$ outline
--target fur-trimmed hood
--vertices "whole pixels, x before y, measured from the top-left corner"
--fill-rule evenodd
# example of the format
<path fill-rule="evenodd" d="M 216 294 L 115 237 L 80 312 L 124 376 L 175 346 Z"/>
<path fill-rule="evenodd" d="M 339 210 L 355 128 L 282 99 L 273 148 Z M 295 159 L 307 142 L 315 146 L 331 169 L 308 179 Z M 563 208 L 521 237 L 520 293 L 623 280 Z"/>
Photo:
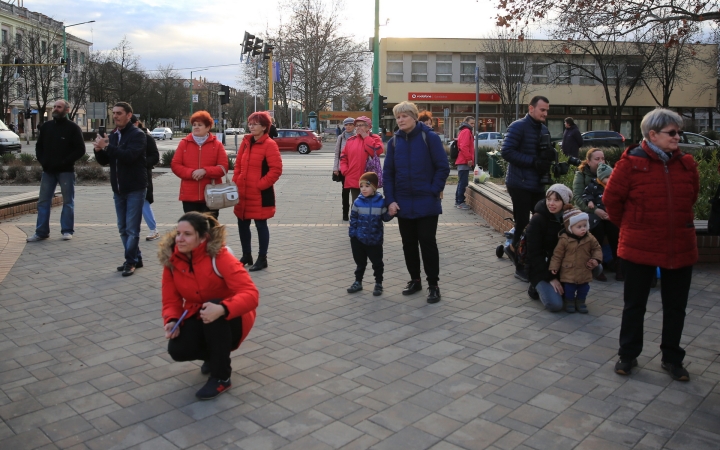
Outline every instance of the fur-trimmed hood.
<path fill-rule="evenodd" d="M 226 229 L 224 225 L 220 225 L 210 229 L 208 239 L 206 239 L 204 246 L 206 253 L 211 257 L 216 257 L 225 244 L 227 233 Z M 176 228 L 164 234 L 159 242 L 158 257 L 161 264 L 166 267 L 172 268 L 171 259 L 175 251 L 175 239 L 177 232 Z M 197 247 L 197 249 L 201 249 L 203 245 Z"/>

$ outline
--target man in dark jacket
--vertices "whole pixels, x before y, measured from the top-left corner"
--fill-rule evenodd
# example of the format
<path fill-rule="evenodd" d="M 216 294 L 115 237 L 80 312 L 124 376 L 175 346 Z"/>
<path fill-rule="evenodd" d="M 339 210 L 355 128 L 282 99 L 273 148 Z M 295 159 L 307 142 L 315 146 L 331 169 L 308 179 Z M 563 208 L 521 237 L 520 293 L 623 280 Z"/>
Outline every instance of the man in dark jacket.
<path fill-rule="evenodd" d="M 68 119 L 69 104 L 63 100 L 57 100 L 54 105 L 52 113 L 53 120 L 43 123 L 42 132 L 36 143 L 36 157 L 43 169 L 38 202 L 38 214 L 35 234 L 27 238 L 27 242 L 33 242 L 48 239 L 50 230 L 49 222 L 52 200 L 56 187 L 60 184 L 63 200 L 63 206 L 61 214 L 61 231 L 63 241 L 72 239 L 74 231 L 74 193 L 75 181 L 74 164 L 86 151 L 81 129 L 78 125 Z"/>
<path fill-rule="evenodd" d="M 510 124 L 504 138 L 501 151 L 502 157 L 509 162 L 506 178 L 506 186 L 513 204 L 513 213 L 515 225 L 515 231 L 511 248 L 505 248 L 511 260 L 515 261 L 515 250 L 537 202 L 543 199 L 545 190 L 543 185 L 540 181 L 540 177 L 549 171 L 551 163 L 545 158 L 540 158 L 538 151 L 541 135 L 549 135 L 549 131 L 544 124 L 549 110 L 549 100 L 542 96 L 534 96 L 528 106 L 529 112 L 525 117 Z M 529 281 L 524 267 L 516 267 L 515 276 L 523 281 Z"/>
<path fill-rule="evenodd" d="M 562 145 L 562 152 L 567 156 L 578 157 L 579 153 L 579 150 L 583 143 L 582 136 L 577 126 L 572 118 L 568 117 L 564 122 L 565 129 L 563 134 Z"/>
<path fill-rule="evenodd" d="M 141 253 L 138 246 L 142 216 L 142 210 L 146 196 L 147 182 L 146 152 L 147 140 L 145 133 L 131 124 L 131 118 L 133 114 L 131 105 L 125 102 L 117 102 L 113 108 L 113 119 L 117 128 L 108 136 L 98 136 L 95 141 L 94 148 L 96 159 L 101 165 L 110 165 L 111 171 L 111 185 L 113 191 L 119 230 L 122 242 L 125 249 L 125 263 L 117 268 L 126 277 L 134 274 L 135 269 L 143 266 Z"/>

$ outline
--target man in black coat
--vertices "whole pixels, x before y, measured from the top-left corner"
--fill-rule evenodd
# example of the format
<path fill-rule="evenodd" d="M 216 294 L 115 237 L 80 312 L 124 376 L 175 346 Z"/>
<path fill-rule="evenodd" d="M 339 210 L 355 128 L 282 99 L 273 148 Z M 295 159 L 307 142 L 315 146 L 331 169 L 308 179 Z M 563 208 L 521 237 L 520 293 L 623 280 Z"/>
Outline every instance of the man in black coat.
<path fill-rule="evenodd" d="M 122 276 L 129 276 L 134 274 L 135 269 L 143 266 L 142 258 L 139 246 L 140 229 L 142 218 L 142 211 L 145 199 L 147 187 L 147 177 L 146 156 L 147 138 L 143 131 L 131 124 L 131 119 L 133 112 L 131 105 L 126 102 L 117 102 L 113 108 L 113 120 L 117 128 L 108 136 L 98 136 L 93 144 L 97 162 L 103 165 L 110 165 L 111 171 L 110 175 L 120 235 L 125 251 L 125 262 L 116 269 L 122 272 Z"/>
<path fill-rule="evenodd" d="M 577 126 L 572 118 L 568 117 L 564 122 L 565 129 L 563 134 L 562 145 L 562 152 L 567 156 L 578 157 L 580 148 L 583 144 L 582 136 Z"/>
<path fill-rule="evenodd" d="M 71 240 L 74 233 L 74 196 L 75 178 L 74 163 L 86 153 L 82 132 L 79 126 L 67 118 L 69 104 L 63 100 L 57 100 L 54 105 L 52 113 L 53 120 L 46 122 L 42 125 L 42 131 L 36 143 L 36 157 L 43 169 L 38 202 L 38 213 L 35 234 L 27 238 L 27 242 L 33 242 L 48 239 L 50 231 L 49 222 L 52 200 L 56 187 L 60 184 L 63 200 L 63 206 L 60 219 L 62 240 Z"/>

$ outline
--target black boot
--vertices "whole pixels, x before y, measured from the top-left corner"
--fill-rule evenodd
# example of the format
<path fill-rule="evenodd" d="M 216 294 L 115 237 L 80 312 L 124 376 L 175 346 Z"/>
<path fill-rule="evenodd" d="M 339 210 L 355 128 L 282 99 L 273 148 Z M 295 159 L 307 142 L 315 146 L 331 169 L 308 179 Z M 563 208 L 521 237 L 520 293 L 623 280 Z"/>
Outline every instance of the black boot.
<path fill-rule="evenodd" d="M 251 254 L 243 254 L 240 260 L 239 261 L 245 266 L 247 265 L 252 266 L 253 264 L 253 258 Z"/>
<path fill-rule="evenodd" d="M 266 255 L 261 255 L 259 254 L 255 262 L 248 270 L 251 271 L 258 271 L 268 267 Z"/>

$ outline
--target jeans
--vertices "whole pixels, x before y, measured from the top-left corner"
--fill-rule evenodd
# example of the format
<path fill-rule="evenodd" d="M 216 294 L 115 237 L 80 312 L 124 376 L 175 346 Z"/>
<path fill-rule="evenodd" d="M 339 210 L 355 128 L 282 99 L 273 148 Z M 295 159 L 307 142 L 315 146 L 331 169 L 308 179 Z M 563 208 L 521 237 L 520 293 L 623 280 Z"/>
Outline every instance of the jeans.
<path fill-rule="evenodd" d="M 469 170 L 458 170 L 458 183 L 456 193 L 455 205 L 459 205 L 465 202 L 465 192 L 468 185 Z"/>
<path fill-rule="evenodd" d="M 535 287 L 540 297 L 540 299 L 543 304 L 549 311 L 553 312 L 557 312 L 563 310 L 563 300 L 561 295 L 557 293 L 551 284 L 545 281 L 540 281 Z"/>
<path fill-rule="evenodd" d="M 619 356 L 624 359 L 635 358 L 640 355 L 643 346 L 644 320 L 651 282 L 656 273 L 656 266 L 643 265 L 624 260 L 623 265 L 626 277 L 624 288 L 624 304 L 619 341 L 620 345 Z M 683 268 L 673 269 L 667 269 L 661 268 L 661 295 L 663 310 L 663 318 L 661 342 L 662 361 L 674 364 L 681 364 L 686 353 L 680 346 L 681 337 L 684 326 L 688 296 L 692 278 L 692 265 Z"/>
<path fill-rule="evenodd" d="M 576 284 L 574 283 L 563 283 L 564 295 L 565 299 L 570 300 L 575 300 L 576 298 L 579 300 L 586 300 L 588 294 L 590 289 L 589 283 Z"/>
<path fill-rule="evenodd" d="M 142 259 L 141 252 L 139 248 L 139 238 L 142 219 L 142 211 L 145 200 L 146 189 L 142 189 L 123 194 L 115 193 L 114 198 L 117 217 L 117 224 L 120 235 L 125 251 L 125 264 L 134 265 Z"/>
<path fill-rule="evenodd" d="M 542 192 L 536 192 L 507 187 L 507 191 L 511 198 L 513 206 L 513 214 L 515 231 L 512 243 L 513 248 L 516 249 L 522 235 L 530 220 L 530 215 L 533 214 L 536 204 L 543 199 L 545 194 Z"/>
<path fill-rule="evenodd" d="M 412 280 L 420 280 L 420 250 L 422 253 L 422 259 L 427 281 L 430 286 L 437 286 L 439 279 L 439 253 L 436 240 L 436 236 L 438 221 L 438 216 L 430 216 L 416 219 L 408 219 L 398 218 L 399 229 L 401 237 L 406 266 Z"/>
<path fill-rule="evenodd" d="M 53 173 L 43 172 L 41 182 L 38 202 L 37 204 L 38 214 L 35 234 L 43 238 L 48 237 L 50 232 L 49 226 L 49 222 L 52 200 L 56 186 L 60 184 L 63 200 L 63 204 L 60 221 L 61 225 L 61 233 L 74 234 L 74 202 L 75 172 L 67 172 Z"/>
<path fill-rule="evenodd" d="M 151 231 L 155 231 L 157 227 L 156 221 L 154 215 L 151 205 L 146 199 L 142 209 L 142 215 L 148 227 Z"/>
<path fill-rule="evenodd" d="M 184 213 L 191 212 L 209 213 L 217 219 L 218 219 L 219 215 L 219 210 L 210 210 L 205 202 L 192 202 L 182 201 Z"/>
<path fill-rule="evenodd" d="M 355 273 L 356 281 L 362 281 L 367 265 L 367 261 L 369 258 L 371 262 L 376 283 L 382 284 L 384 271 L 383 254 L 383 249 L 382 245 L 369 245 L 363 244 L 360 240 L 355 237 L 351 237 L 351 247 L 354 260 L 357 266 Z"/>
<path fill-rule="evenodd" d="M 239 232 L 241 243 L 242 255 L 251 255 L 251 233 L 250 229 L 251 219 L 244 220 L 238 219 Z M 259 255 L 267 255 L 269 244 L 269 237 L 270 239 L 269 230 L 267 224 L 267 220 L 259 220 L 255 219 L 255 225 L 258 233 L 259 249 Z"/>

